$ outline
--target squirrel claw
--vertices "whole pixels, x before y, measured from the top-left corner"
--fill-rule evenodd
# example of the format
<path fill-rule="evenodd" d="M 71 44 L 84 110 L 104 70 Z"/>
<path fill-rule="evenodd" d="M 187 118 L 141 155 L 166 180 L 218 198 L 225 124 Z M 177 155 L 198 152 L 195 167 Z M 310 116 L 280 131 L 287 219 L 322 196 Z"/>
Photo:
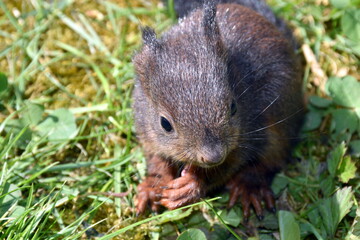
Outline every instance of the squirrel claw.
<path fill-rule="evenodd" d="M 250 201 L 254 209 L 257 216 L 263 216 L 263 212 L 261 204 L 261 196 L 257 196 L 256 194 L 252 193 L 251 193 L 249 197 L 250 199 Z"/>
<path fill-rule="evenodd" d="M 265 218 L 264 217 L 263 215 L 257 215 L 258 220 L 261 221 Z"/>
<path fill-rule="evenodd" d="M 261 195 L 262 195 L 265 202 L 265 205 L 268 210 L 274 213 L 276 212 L 275 203 L 274 195 L 271 189 L 269 188 L 262 188 L 261 191 Z"/>
<path fill-rule="evenodd" d="M 271 190 L 268 186 L 250 187 L 247 183 L 243 181 L 239 181 L 235 178 L 230 181 L 227 186 L 230 191 L 230 198 L 228 204 L 228 208 L 233 207 L 238 199 L 240 199 L 242 208 L 243 212 L 244 221 L 250 217 L 250 207 L 252 206 L 257 216 L 260 221 L 264 218 L 263 212 L 263 208 L 260 201 L 264 201 L 267 209 L 272 212 L 276 212 L 274 196 Z"/>
<path fill-rule="evenodd" d="M 148 206 L 149 205 L 152 211 L 157 212 L 158 212 L 160 207 L 158 203 L 162 196 L 161 191 L 162 191 L 158 186 L 157 188 L 155 183 L 159 182 L 158 181 L 158 179 L 151 177 L 147 177 L 142 183 L 138 185 L 138 193 L 135 200 L 136 210 L 136 214 L 137 216 L 143 214 Z"/>
<path fill-rule="evenodd" d="M 276 208 L 274 207 L 272 208 L 270 208 L 269 211 L 274 214 L 276 213 Z"/>

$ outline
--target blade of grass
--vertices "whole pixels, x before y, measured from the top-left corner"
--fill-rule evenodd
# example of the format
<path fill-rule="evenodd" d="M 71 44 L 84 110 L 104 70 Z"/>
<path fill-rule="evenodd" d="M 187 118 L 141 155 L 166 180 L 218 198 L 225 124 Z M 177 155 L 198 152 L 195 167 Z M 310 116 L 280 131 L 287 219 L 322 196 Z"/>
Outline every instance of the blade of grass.
<path fill-rule="evenodd" d="M 94 211 L 95 211 L 104 203 L 99 203 L 101 204 L 98 204 L 94 207 L 89 210 L 85 211 L 81 216 L 77 217 L 77 219 L 66 227 L 66 228 L 61 230 L 57 233 L 52 236 L 52 238 L 64 237 L 65 236 L 70 236 L 70 238 L 68 237 L 67 239 L 75 239 L 76 236 L 72 236 L 75 232 L 81 225 L 81 224 L 85 219 L 87 217 Z M 84 230 L 82 231 L 80 231 L 81 234 L 76 234 L 79 235 L 83 234 L 86 231 Z"/>
<path fill-rule="evenodd" d="M 20 110 L 18 111 L 15 111 L 8 115 L 5 119 L 0 125 L 0 132 L 1 134 L 4 129 L 8 121 L 13 118 L 16 114 L 19 114 L 17 113 L 22 110 Z"/>
<path fill-rule="evenodd" d="M 176 20 L 176 15 L 177 15 L 175 11 L 174 4 L 174 0 L 167 0 L 167 7 L 170 18 L 173 20 L 174 23 Z"/>
<path fill-rule="evenodd" d="M 102 51 L 107 55 L 111 55 L 109 49 L 104 45 L 99 36 L 89 22 L 84 15 L 80 14 L 78 16 L 82 24 L 83 25 L 90 36 L 91 40 L 96 47 L 101 51 Z"/>
<path fill-rule="evenodd" d="M 24 180 L 19 183 L 18 182 L 18 186 L 21 186 L 27 184 L 31 182 L 36 178 L 45 172 L 50 168 L 53 166 L 57 165 L 58 163 L 59 162 L 55 162 L 53 163 L 48 166 L 47 166 L 39 171 L 32 175 L 28 178 Z"/>
<path fill-rule="evenodd" d="M 15 28 L 16 29 L 18 33 L 22 33 L 23 31 L 23 30 L 21 26 L 17 21 L 17 20 L 11 13 L 4 3 L 3 0 L 0 0 L 0 6 L 3 10 L 7 18 Z"/>
<path fill-rule="evenodd" d="M 77 169 L 83 167 L 89 167 L 95 165 L 100 165 L 104 164 L 118 160 L 117 158 L 110 158 L 112 159 L 101 160 L 90 162 L 80 162 L 76 163 L 60 164 L 56 166 L 53 166 L 49 168 L 47 168 L 46 172 L 63 171 L 73 169 Z"/>
<path fill-rule="evenodd" d="M 78 101 L 85 105 L 89 104 L 88 103 L 86 100 L 76 95 L 69 92 L 66 87 L 62 85 L 58 79 L 52 74 L 48 72 L 44 72 L 44 74 L 50 81 L 52 83 L 57 87 L 64 92 L 70 97 L 77 100 Z"/>
<path fill-rule="evenodd" d="M 97 49 L 105 54 L 113 65 L 119 65 L 120 63 L 118 59 L 112 57 L 112 56 L 109 50 L 101 40 L 99 36 L 91 25 L 85 17 L 81 14 L 78 15 L 79 19 L 82 24 L 77 23 L 65 15 L 59 12 L 58 11 L 57 15 L 66 25 L 78 34 L 84 39 L 88 42 L 90 50 L 92 46 L 96 47 Z"/>
<path fill-rule="evenodd" d="M 114 172 L 113 179 L 114 177 L 114 189 L 115 193 L 120 193 L 121 191 L 122 180 L 121 177 L 121 166 L 119 165 L 115 167 Z M 115 198 L 115 204 L 116 212 L 119 218 L 121 217 L 121 203 L 122 199 L 120 198 Z M 116 158 L 119 158 L 121 154 L 119 146 L 118 145 L 115 147 L 115 151 L 114 154 Z"/>
<path fill-rule="evenodd" d="M 108 240 L 125 232 L 128 231 L 128 230 L 140 225 L 151 221 L 167 215 L 180 210 L 185 209 L 196 206 L 206 203 L 205 201 L 201 201 L 201 202 L 196 203 L 186 206 L 171 211 L 167 211 L 161 214 L 145 219 L 130 225 L 114 232 L 110 234 L 104 236 L 98 239 L 99 240 Z M 219 199 L 222 197 L 217 197 L 207 200 L 207 202 L 211 202 Z"/>
<path fill-rule="evenodd" d="M 204 199 L 203 201 L 204 201 L 217 217 L 223 225 L 236 239 L 241 240 L 243 239 L 235 233 L 224 221 L 221 217 L 207 200 Z"/>
<path fill-rule="evenodd" d="M 87 62 L 93 69 L 97 75 L 102 84 L 102 88 L 104 89 L 107 100 L 111 108 L 112 108 L 112 104 L 111 97 L 112 94 L 110 89 L 110 85 L 107 78 L 105 76 L 97 65 L 86 56 L 86 54 L 85 54 L 79 50 L 67 44 L 57 41 L 56 40 L 56 45 L 73 54 L 81 58 Z"/>
<path fill-rule="evenodd" d="M 5 159 L 5 156 L 11 148 L 15 146 L 15 144 L 25 132 L 28 128 L 29 127 L 25 127 L 14 137 L 16 138 L 11 139 L 11 140 L 4 148 L 0 153 L 0 159 Z M 11 134 L 12 133 L 8 133 L 9 137 Z"/>

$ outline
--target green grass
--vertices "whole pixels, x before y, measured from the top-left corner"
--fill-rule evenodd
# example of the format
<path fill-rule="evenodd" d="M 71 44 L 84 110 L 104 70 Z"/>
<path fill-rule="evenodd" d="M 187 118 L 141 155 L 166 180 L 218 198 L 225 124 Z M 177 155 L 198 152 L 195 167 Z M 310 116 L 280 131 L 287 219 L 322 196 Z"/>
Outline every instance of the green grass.
<path fill-rule="evenodd" d="M 156 239 L 181 235 L 178 239 L 187 239 L 192 234 L 197 234 L 196 240 L 204 237 L 200 230 L 210 239 L 275 239 L 346 239 L 360 239 L 359 180 L 360 134 L 360 76 L 359 72 L 360 42 L 360 0 L 328 1 L 273 0 L 269 1 L 276 13 L 287 20 L 300 40 L 305 54 L 304 87 L 308 103 L 307 119 L 303 134 L 304 139 L 293 154 L 298 160 L 277 176 L 272 187 L 277 197 L 278 214 L 267 213 L 261 223 L 253 215 L 247 227 L 242 222 L 241 208 L 237 206 L 230 210 L 225 209 L 228 194 L 177 210 L 140 217 L 135 216 L 133 201 L 137 185 L 146 174 L 145 161 L 134 134 L 131 103 L 134 73 L 130 58 L 141 45 L 140 26 L 151 25 L 160 34 L 173 23 L 173 12 L 169 12 L 156 1 L 91 1 L 87 0 L 29 1 L 0 1 L 0 239 Z M 120 199 L 99 192 L 125 193 Z"/>

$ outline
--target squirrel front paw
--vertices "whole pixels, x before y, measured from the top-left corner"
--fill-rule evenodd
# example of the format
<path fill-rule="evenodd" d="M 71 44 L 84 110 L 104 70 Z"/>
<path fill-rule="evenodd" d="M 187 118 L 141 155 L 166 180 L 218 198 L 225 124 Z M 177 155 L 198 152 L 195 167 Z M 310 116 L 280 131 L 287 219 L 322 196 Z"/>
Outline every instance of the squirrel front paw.
<path fill-rule="evenodd" d="M 157 212 L 159 211 L 160 206 L 159 199 L 160 201 L 159 195 L 162 191 L 163 190 L 159 187 L 164 185 L 161 178 L 157 178 L 151 176 L 146 178 L 143 182 L 139 184 L 137 188 L 138 192 L 135 199 L 136 213 L 138 215 L 143 214 L 147 207 L 149 203 L 150 206 L 152 211 Z"/>
<path fill-rule="evenodd" d="M 169 209 L 174 209 L 196 202 L 205 195 L 204 185 L 199 177 L 195 174 L 194 170 L 190 167 L 184 169 L 181 174 L 181 177 L 177 178 L 173 180 L 164 187 L 162 193 L 157 196 L 161 198 L 160 203 L 164 206 Z"/>

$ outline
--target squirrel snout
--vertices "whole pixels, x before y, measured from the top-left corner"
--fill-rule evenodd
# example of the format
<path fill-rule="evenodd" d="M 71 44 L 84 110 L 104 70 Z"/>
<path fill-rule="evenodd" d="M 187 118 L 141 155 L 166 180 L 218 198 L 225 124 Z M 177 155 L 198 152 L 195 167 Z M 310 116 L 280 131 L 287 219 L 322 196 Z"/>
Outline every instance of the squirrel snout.
<path fill-rule="evenodd" d="M 226 157 L 226 153 L 225 149 L 221 146 L 220 145 L 218 146 L 207 146 L 202 148 L 198 153 L 198 160 L 201 166 L 206 167 L 213 167 L 219 165 L 224 161 Z"/>

